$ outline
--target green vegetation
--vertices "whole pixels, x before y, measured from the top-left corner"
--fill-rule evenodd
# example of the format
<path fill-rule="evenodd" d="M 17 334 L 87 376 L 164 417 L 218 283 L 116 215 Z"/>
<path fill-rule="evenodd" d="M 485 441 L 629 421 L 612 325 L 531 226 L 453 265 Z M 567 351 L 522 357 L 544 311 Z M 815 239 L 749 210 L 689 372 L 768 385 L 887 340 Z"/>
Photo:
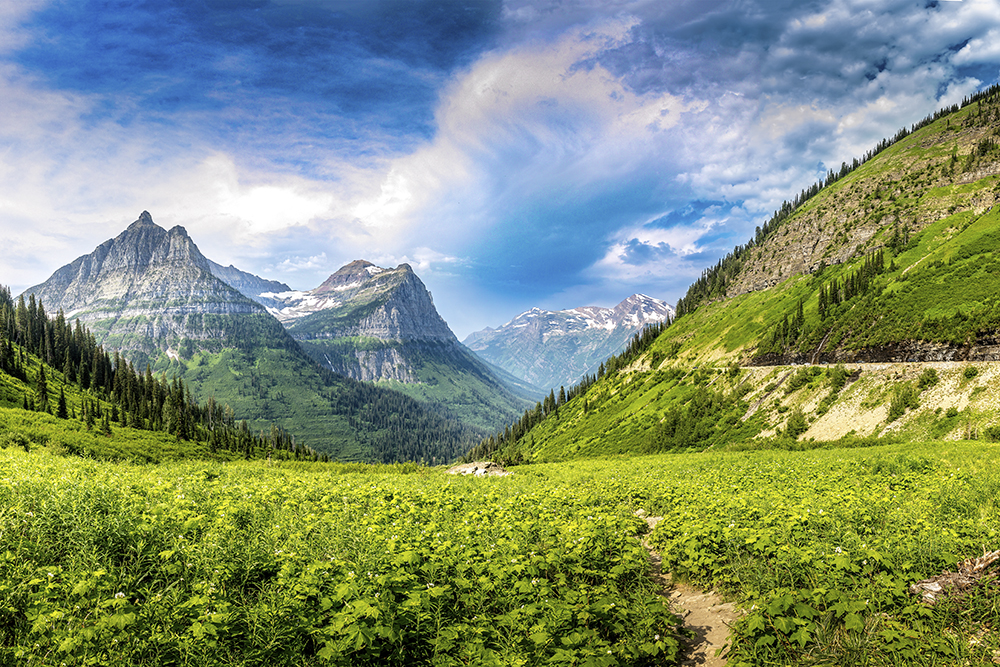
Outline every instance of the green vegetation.
<path fill-rule="evenodd" d="M 28 448 L 28 443 L 44 444 L 52 439 L 60 450 L 73 454 L 152 461 L 187 456 L 209 455 L 319 459 L 319 454 L 298 445 L 286 431 L 272 424 L 268 433 L 254 434 L 245 421 L 236 421 L 232 409 L 211 399 L 199 405 L 181 380 L 154 377 L 149 369 L 142 375 L 116 353 L 113 359 L 95 342 L 94 337 L 77 322 L 75 328 L 66 323 L 61 313 L 50 321 L 40 303 L 20 299 L 15 307 L 6 288 L 0 288 L 0 406 L 22 408 L 7 412 L 1 420 L 8 435 Z M 174 446 L 165 444 L 169 435 L 179 443 L 189 441 L 201 444 Z M 47 420 L 35 419 L 34 411 L 55 416 Z M 126 429 L 126 436 L 111 438 L 116 429 Z M 138 433 L 142 431 L 156 432 L 155 437 Z"/>
<path fill-rule="evenodd" d="M 767 453 L 751 456 L 696 456 L 656 469 L 662 480 L 663 516 L 650 541 L 662 550 L 664 566 L 680 577 L 729 592 L 748 613 L 735 627 L 730 665 L 799 664 L 877 665 L 916 664 L 989 664 L 1000 639 L 984 632 L 996 622 L 998 611 L 990 588 L 973 590 L 967 598 L 928 606 L 908 591 L 908 585 L 955 567 L 958 560 L 982 555 L 983 545 L 995 546 L 999 534 L 993 518 L 1000 477 L 994 446 L 953 443 L 789 454 Z"/>
<path fill-rule="evenodd" d="M 44 449 L 0 449 L 0 661 L 6 664 L 393 665 L 676 664 L 681 630 L 647 573 L 648 559 L 638 540 L 646 525 L 633 514 L 640 509 L 663 517 L 649 538 L 675 577 L 721 590 L 747 612 L 732 630 L 729 665 L 802 664 L 879 665 L 989 663 L 1000 641 L 989 629 L 1000 621 L 989 586 L 971 590 L 962 600 L 928 605 L 907 591 L 910 584 L 940 573 L 997 542 L 996 498 L 1000 496 L 1000 464 L 993 444 L 951 443 L 833 450 L 663 455 L 528 466 L 503 479 L 458 478 L 413 466 L 348 466 L 340 464 L 178 463 L 149 467 L 53 456 Z"/>
<path fill-rule="evenodd" d="M 677 659 L 679 622 L 647 576 L 648 558 L 637 537 L 646 524 L 632 515 L 625 487 L 605 493 L 573 479 L 558 481 L 534 475 L 499 481 L 444 476 L 440 473 L 394 474 L 408 469 L 368 468 L 357 473 L 336 464 L 291 468 L 257 464 L 109 465 L 7 448 L 0 457 L 0 664 L 394 665 L 669 664 Z"/>
<path fill-rule="evenodd" d="M 251 458 L 275 449 L 300 457 L 332 456 L 343 460 L 447 462 L 456 458 L 482 436 L 482 432 L 429 409 L 400 393 L 324 373 L 307 359 L 289 338 L 294 349 L 266 346 L 195 353 L 186 361 L 177 358 L 141 372 L 116 353 L 112 358 L 78 322 L 72 327 L 60 312 L 51 320 L 34 297 L 14 303 L 5 287 L 0 289 L 0 405 L 57 413 L 61 401 L 66 403 L 66 414 L 108 434 L 112 425 L 167 432 L 183 440 L 191 439 L 209 443 L 211 448 L 238 452 Z M 192 396 L 208 397 L 200 405 Z"/>
<path fill-rule="evenodd" d="M 431 407 L 439 413 L 453 416 L 479 434 L 493 430 L 510 421 L 528 404 L 528 400 L 516 397 L 487 369 L 483 362 L 459 345 L 452 342 L 436 341 L 383 341 L 374 337 L 352 337 L 322 338 L 299 342 L 304 350 L 318 363 L 333 369 L 337 373 L 351 377 L 362 376 L 361 369 L 374 367 L 387 374 L 389 368 L 400 366 L 399 379 L 378 380 L 378 386 L 396 391 Z"/>

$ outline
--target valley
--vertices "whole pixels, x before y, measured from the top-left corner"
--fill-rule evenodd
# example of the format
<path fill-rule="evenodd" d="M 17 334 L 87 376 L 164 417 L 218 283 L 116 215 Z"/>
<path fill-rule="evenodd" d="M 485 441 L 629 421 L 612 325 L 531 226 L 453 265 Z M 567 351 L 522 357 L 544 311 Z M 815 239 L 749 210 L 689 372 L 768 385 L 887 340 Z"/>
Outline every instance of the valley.
<path fill-rule="evenodd" d="M 692 634 L 651 575 L 646 543 L 674 583 L 711 589 L 739 611 L 723 657 L 728 665 L 990 665 L 1000 658 L 995 582 L 1000 428 L 1000 283 L 997 272 L 1000 99 L 993 89 L 916 125 L 783 207 L 756 237 L 704 272 L 672 312 L 664 310 L 571 384 L 533 401 L 500 381 L 501 374 L 460 346 L 409 265 L 386 269 L 361 260 L 345 266 L 316 290 L 301 292 L 207 262 L 181 227 L 163 231 L 145 214 L 124 232 L 58 272 L 24 299 L 0 298 L 0 618 L 0 660 L 6 663 L 264 665 L 509 664 L 676 665 L 691 659 Z M 577 309 L 560 313 L 534 312 L 510 324 L 542 340 L 602 313 Z M 459 459 L 500 461 L 514 474 L 496 478 L 449 475 L 441 464 Z M 940 587 L 976 566 L 987 575 Z"/>

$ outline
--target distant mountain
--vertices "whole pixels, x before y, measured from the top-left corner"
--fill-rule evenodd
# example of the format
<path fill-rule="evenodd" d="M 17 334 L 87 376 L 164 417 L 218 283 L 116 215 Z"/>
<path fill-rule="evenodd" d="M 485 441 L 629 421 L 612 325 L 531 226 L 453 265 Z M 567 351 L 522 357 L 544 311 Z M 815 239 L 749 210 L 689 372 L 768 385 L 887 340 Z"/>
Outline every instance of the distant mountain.
<path fill-rule="evenodd" d="M 149 363 L 155 372 L 183 378 L 197 397 L 229 404 L 238 418 L 251 420 L 256 428 L 278 423 L 309 447 L 339 459 L 390 460 L 450 459 L 476 436 L 474 431 L 402 394 L 352 381 L 322 370 L 265 308 L 213 275 L 213 263 L 203 256 L 182 226 L 166 230 L 156 225 L 146 211 L 122 233 L 55 272 L 46 282 L 26 290 L 23 296 L 40 300 L 49 314 L 61 309 L 68 320 L 81 319 L 106 349 L 119 351 L 140 369 Z M 260 279 L 236 270 L 223 270 L 228 278 L 246 287 Z"/>
<path fill-rule="evenodd" d="M 468 423 L 481 427 L 494 428 L 507 423 L 525 407 L 528 394 L 533 402 L 538 397 L 530 390 L 518 390 L 519 397 L 479 359 L 462 345 L 438 313 L 428 290 L 406 263 L 394 268 L 383 268 L 363 260 L 357 260 L 341 268 L 314 290 L 262 294 L 276 303 L 268 309 L 316 361 L 334 372 L 359 380 L 386 384 L 415 398 L 449 410 Z"/>
<path fill-rule="evenodd" d="M 673 317 L 674 311 L 666 302 L 641 294 L 634 294 L 611 309 L 591 306 L 559 311 L 547 311 L 535 308 L 521 314 L 497 329 L 489 328 L 470 334 L 463 343 L 490 363 L 533 385 L 547 389 L 575 384 L 586 374 L 595 373 L 601 362 L 624 349 L 630 339 L 647 324 L 661 322 Z"/>
<path fill-rule="evenodd" d="M 272 306 L 277 304 L 272 300 L 262 296 L 265 292 L 285 292 L 291 289 L 288 285 L 277 281 L 268 280 L 240 270 L 232 265 L 225 267 L 209 259 L 209 266 L 212 274 L 254 301 L 266 306 Z"/>

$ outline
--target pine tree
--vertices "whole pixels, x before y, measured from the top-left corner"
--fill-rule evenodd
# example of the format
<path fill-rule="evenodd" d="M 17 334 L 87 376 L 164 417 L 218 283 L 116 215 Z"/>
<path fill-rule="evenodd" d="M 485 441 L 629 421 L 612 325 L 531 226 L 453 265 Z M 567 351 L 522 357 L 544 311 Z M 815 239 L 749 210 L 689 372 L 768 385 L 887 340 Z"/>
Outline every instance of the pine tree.
<path fill-rule="evenodd" d="M 44 368 L 44 364 L 39 364 L 39 371 L 36 380 L 36 404 L 38 411 L 49 412 L 48 389 Z"/>
<path fill-rule="evenodd" d="M 67 409 L 66 399 L 63 387 L 60 387 L 60 391 L 57 410 L 56 417 L 63 419 L 67 419 L 69 416 Z"/>

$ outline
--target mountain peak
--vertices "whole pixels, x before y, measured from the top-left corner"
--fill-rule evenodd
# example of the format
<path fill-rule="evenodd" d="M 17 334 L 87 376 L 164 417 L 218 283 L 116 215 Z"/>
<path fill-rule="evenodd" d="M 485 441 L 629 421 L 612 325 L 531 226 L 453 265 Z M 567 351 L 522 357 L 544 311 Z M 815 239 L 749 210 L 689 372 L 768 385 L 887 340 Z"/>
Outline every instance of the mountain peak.
<path fill-rule="evenodd" d="M 366 260 L 360 259 L 349 263 L 339 269 L 313 291 L 318 294 L 334 291 L 342 291 L 346 288 L 359 285 L 373 276 L 387 271 Z"/>
<path fill-rule="evenodd" d="M 149 212 L 144 210 L 140 215 L 138 219 L 128 226 L 127 231 L 130 231 L 142 227 L 151 226 L 159 228 L 154 222 Z"/>
<path fill-rule="evenodd" d="M 146 210 L 118 236 L 103 243 L 93 251 L 60 268 L 45 282 L 27 290 L 53 309 L 61 308 L 67 315 L 91 324 L 92 330 L 103 341 L 109 338 L 119 350 L 141 353 L 143 359 L 152 361 L 172 339 L 210 340 L 217 334 L 200 323 L 189 325 L 188 314 L 239 315 L 263 316 L 263 309 L 211 274 L 209 263 L 181 226 L 175 226 L 169 232 L 155 224 Z"/>

